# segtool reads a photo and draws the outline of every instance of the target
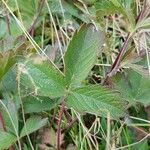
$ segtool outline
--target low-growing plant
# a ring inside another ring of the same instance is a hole
[[[82,113],[85,112],[102,116],[107,117],[107,114],[110,113],[111,118],[117,119],[125,114],[126,102],[123,100],[118,92],[112,91],[103,86],[97,85],[83,85],[82,82],[88,75],[88,74],[92,68],[95,61],[98,55],[96,54],[101,53],[102,46],[104,43],[104,33],[98,30],[92,25],[83,25],[79,31],[75,34],[68,47],[64,57],[65,66],[64,67],[64,72],[62,72],[51,62],[44,57],[34,56],[30,58],[26,61],[19,64],[20,76],[20,80],[22,85],[26,86],[33,94],[37,99],[39,95],[44,103],[40,102],[38,108],[36,104],[35,99],[25,102],[25,111],[33,112],[33,107],[36,112],[38,112],[40,108],[51,110],[49,107],[42,107],[48,104],[52,108],[57,105],[61,103],[60,120],[61,122],[62,115],[66,106],[68,108],[72,108]],[[45,97],[50,97],[49,102],[44,102]],[[58,138],[58,150],[59,149],[59,136]],[[58,124],[58,131],[60,126],[60,121]],[[28,109],[32,106],[31,110]],[[58,132],[58,137],[59,135],[60,130]]]
[[[150,9],[148,0],[141,1],[119,0],[84,0],[80,1],[58,0],[44,0],[34,1],[10,0],[6,1],[2,0],[0,3],[0,26],[3,30],[0,31],[0,150],[8,149],[12,150],[17,149],[22,150],[33,149],[38,149],[46,145],[51,148],[61,150],[65,138],[65,149],[71,148],[84,150],[89,149],[121,149],[133,147],[133,149],[149,149],[147,140],[149,136],[149,121],[144,118],[149,118],[150,91],[150,80],[149,75],[150,71],[149,54],[149,33]],[[49,141],[40,141],[44,137],[48,137]],[[139,142],[133,143],[136,139]],[[50,21],[47,20],[50,16]],[[49,136],[45,132],[50,134]],[[140,147],[141,142],[143,143]]]

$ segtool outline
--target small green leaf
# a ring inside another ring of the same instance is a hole
[[[95,6],[97,10],[97,11],[102,12],[101,16],[104,17],[102,16],[112,15],[116,13],[121,13],[125,15],[125,11],[123,7],[120,3],[120,2],[116,0],[112,1],[114,0],[108,0],[110,1],[97,2],[96,1]]]
[[[3,77],[9,70],[16,62],[16,56],[14,52],[12,51],[5,51],[7,52],[0,53],[0,81],[1,81]]]
[[[114,83],[115,88],[120,91],[120,92],[125,99],[126,99],[131,103],[139,102],[142,103],[147,106],[149,103],[150,105],[150,77],[145,75],[142,75],[130,69],[131,70],[126,70],[125,74],[118,74],[112,79]]]
[[[52,98],[60,97],[64,95],[65,89],[65,81],[64,76],[59,72],[61,71],[57,70],[53,64],[47,60],[43,60],[45,59],[39,57],[35,57],[28,61],[28,62],[20,64],[19,66],[22,73],[21,78],[21,84],[25,86],[30,89],[30,92],[35,92],[36,95],[43,96],[48,96]]]
[[[33,112],[35,113],[45,111],[49,111],[58,105],[61,101],[60,99],[51,99],[47,97],[32,97],[34,96],[30,97],[32,96],[24,98],[24,100],[23,104],[25,113],[33,113]]]
[[[104,42],[104,36],[103,32],[99,31],[98,31],[91,25],[83,25],[81,28],[74,36],[68,47],[67,51],[65,55],[65,71],[66,79],[68,83],[68,87],[70,85],[76,85],[86,78],[89,72],[92,68],[97,57],[98,51],[102,46]]]
[[[100,86],[88,86],[84,87],[78,88],[72,91],[69,95],[66,102],[68,107],[71,108],[71,107],[77,110],[82,112],[86,112],[94,114],[99,115],[106,117],[108,112],[110,113],[111,117],[116,119],[119,117],[124,115],[125,114],[124,111],[126,106],[126,102],[120,98],[118,94],[116,92],[112,91]]]
[[[36,117],[32,117],[27,120],[26,123],[22,129],[20,135],[20,137],[23,137],[41,128],[47,124],[47,118],[41,119],[43,118],[39,117],[35,116]]]
[[[17,139],[15,135],[11,134],[6,132],[0,131],[0,150],[8,149],[12,144],[16,142]]]

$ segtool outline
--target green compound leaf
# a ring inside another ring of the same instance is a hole
[[[43,96],[48,96],[52,98],[60,97],[64,95],[65,91],[65,81],[64,77],[60,71],[50,62],[39,57],[34,57],[36,58],[33,58],[29,61],[25,63],[19,65],[19,66],[21,73],[21,84],[27,87],[28,88],[30,88],[30,92],[35,92],[36,95]]]
[[[92,68],[97,57],[98,51],[102,46],[104,42],[104,36],[103,32],[96,30],[94,26],[90,25],[83,25],[81,28],[74,36],[68,47],[67,51],[65,55],[65,72],[66,78],[68,85],[69,87],[69,85],[73,86],[81,83],[81,81],[85,79]]]
[[[102,116],[106,117],[109,111],[111,117],[115,119],[118,119],[119,117],[124,115],[125,113],[126,102],[120,98],[120,97],[116,92],[112,91],[100,86],[88,86],[84,87],[78,88],[72,91],[69,95],[66,102],[68,107],[70,108],[74,108],[76,110],[80,112],[85,112]]]

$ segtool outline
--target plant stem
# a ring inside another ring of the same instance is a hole
[[[3,116],[1,111],[0,114],[0,122],[2,126],[4,131],[6,132],[6,127],[5,126]]]
[[[68,113],[66,109],[64,110],[64,114],[66,118],[69,122],[72,122],[72,118],[70,114]]]
[[[65,108],[65,103],[63,99],[63,102],[62,102],[60,111],[58,123],[57,128],[57,150],[60,150],[60,146],[61,136],[61,122],[62,118]]]
[[[146,0],[142,3],[144,3],[143,6],[143,8],[137,17],[136,20],[137,23],[141,21],[149,15],[150,11],[150,6],[147,4],[147,0]]]
[[[11,35],[10,22],[9,15],[7,11],[6,12],[6,17],[5,17],[7,25],[9,35]]]
[[[107,83],[108,78],[116,74],[119,68],[120,63],[123,56],[128,45],[130,41],[132,36],[133,36],[134,33],[128,33],[128,34],[124,43],[120,50],[120,51],[111,68],[108,74],[107,74],[105,79],[104,80],[103,84]],[[138,23],[140,21],[149,14],[149,6],[146,5],[146,0],[144,2],[144,6],[140,13],[139,14],[136,19],[136,23]]]
[[[106,75],[108,76],[110,76],[108,77],[115,75],[113,74],[117,74],[116,73],[119,68],[120,63],[122,58],[129,43],[130,39],[132,35],[130,32],[127,36],[125,41],[121,49],[120,50],[120,51],[117,57],[112,66],[110,72]]]
[[[39,5],[38,14],[37,14],[35,19],[32,24],[29,30],[27,31],[32,35],[34,31],[34,28],[36,24],[41,13],[44,6],[45,0],[41,0]]]
[[[62,134],[63,133],[69,130],[78,120],[78,118],[76,118],[70,122],[67,127],[66,127],[62,130]]]
[[[120,50],[120,51],[111,68],[108,74],[107,74],[105,79],[104,80],[103,85],[106,84],[109,78],[110,77],[116,74],[119,68],[120,63],[123,56],[128,45],[133,34],[129,33],[128,34],[124,43],[121,49]]]

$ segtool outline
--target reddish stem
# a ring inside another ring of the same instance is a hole
[[[44,6],[45,0],[41,0],[39,5],[38,12],[38,13],[33,23],[28,31],[29,32],[32,37],[34,33],[34,28],[36,24],[38,21],[40,15]]]
[[[5,16],[7,25],[9,35],[11,35],[10,22],[9,15],[6,11],[6,18]]]
[[[2,126],[4,131],[6,132],[6,127],[5,126],[3,116],[1,111],[0,114],[0,123]]]
[[[133,35],[133,33],[128,33],[128,36],[127,36],[125,41],[122,47],[121,48],[119,53],[115,61],[112,66],[110,71],[107,75],[103,83],[103,84],[107,83],[107,82],[109,78],[110,77],[116,74],[116,73],[119,68],[120,63],[122,58],[129,43],[131,38]],[[150,8],[146,6],[146,0],[145,0],[143,9],[142,10],[139,14],[136,19],[136,22],[138,22],[149,14],[149,13],[144,14],[146,13],[144,12],[148,12],[146,8],[148,8],[148,9]]]
[[[63,114],[65,109],[65,104],[63,99],[63,102],[62,102],[60,111],[58,123],[57,128],[57,150],[60,150],[60,146],[61,136],[61,122]]]
[[[121,49],[120,50],[120,51],[115,61],[112,66],[110,71],[107,76],[113,76],[115,73],[116,75],[116,73],[119,68],[120,63],[122,58],[129,43],[131,36],[130,32],[128,35],[129,36],[127,36],[125,41]]]

